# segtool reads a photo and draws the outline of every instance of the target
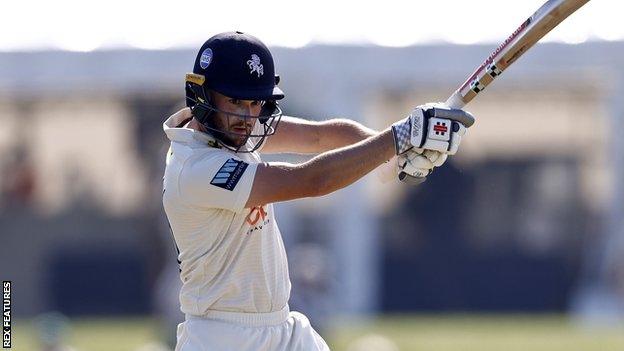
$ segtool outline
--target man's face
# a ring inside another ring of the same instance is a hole
[[[246,140],[248,134],[252,132],[253,128],[257,122],[257,118],[244,118],[235,115],[248,115],[258,117],[262,109],[263,101],[257,100],[240,100],[228,97],[212,90],[211,95],[214,106],[222,112],[216,112],[214,117],[215,127],[225,132],[229,132],[231,134],[224,134],[224,141],[235,147],[241,146]]]

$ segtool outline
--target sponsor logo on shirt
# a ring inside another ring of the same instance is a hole
[[[217,186],[227,190],[232,191],[235,187],[241,178],[245,171],[248,166],[248,164],[242,161],[232,158],[227,160],[223,165],[217,172],[213,179],[211,180],[210,184]]]
[[[265,209],[265,205],[257,206],[250,209],[250,211],[245,220],[250,226],[246,234],[250,234],[255,231],[262,230],[264,226],[269,224],[271,219],[267,218],[267,213]]]
[[[265,212],[264,206],[256,206],[251,209],[249,214],[247,215],[246,220],[249,225],[255,225],[259,222],[258,221],[262,220],[264,221],[267,215],[266,210]]]

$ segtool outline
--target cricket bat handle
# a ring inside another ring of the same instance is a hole
[[[459,91],[456,91],[446,100],[445,105],[446,105],[451,108],[456,109],[462,109],[466,104],[463,100]]]

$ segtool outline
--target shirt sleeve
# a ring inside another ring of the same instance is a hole
[[[211,155],[205,155],[200,158],[188,160],[182,169],[179,181],[180,196],[188,204],[200,207],[225,209],[237,212],[243,209],[249,197],[258,163],[248,163],[230,154],[215,153]]]

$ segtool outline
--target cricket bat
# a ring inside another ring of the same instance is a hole
[[[487,58],[446,101],[446,105],[453,108],[462,108],[470,102],[509,67],[532,47],[537,42],[569,16],[590,0],[548,0],[531,16],[527,19],[504,41],[490,54]],[[399,179],[403,181],[410,181],[404,172],[399,172]]]
[[[532,47],[537,42],[569,16],[590,0],[548,0],[531,16],[520,25],[512,34],[491,53],[488,57],[445,102],[448,106],[454,108],[462,108],[471,101],[505,70]]]

